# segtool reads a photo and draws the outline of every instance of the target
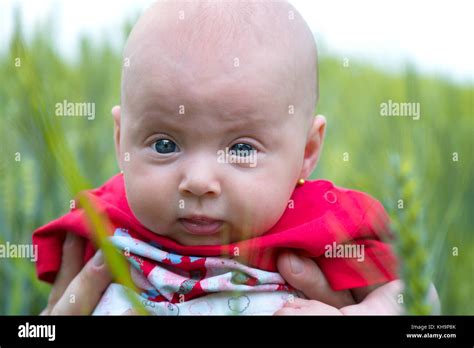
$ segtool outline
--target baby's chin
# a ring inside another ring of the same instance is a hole
[[[224,238],[218,232],[216,235],[208,236],[181,235],[175,236],[165,236],[182,245],[189,246],[204,246],[223,245],[233,243],[228,241],[226,243]]]

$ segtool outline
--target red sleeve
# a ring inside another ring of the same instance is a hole
[[[393,240],[393,235],[390,229],[390,224],[388,216],[381,203],[370,196],[364,193],[356,191],[346,191],[357,203],[355,208],[351,208],[363,213],[359,226],[353,235],[343,243],[354,246],[356,250],[362,251],[363,258],[359,257],[345,258],[320,256],[316,260],[334,290],[340,290],[367,286],[387,282],[398,278],[397,271],[397,261],[396,256],[389,242]]]
[[[92,234],[89,228],[85,212],[76,200],[77,207],[68,213],[59,218],[48,223],[35,230],[32,237],[33,245],[37,246],[38,254],[36,265],[36,271],[39,279],[50,283],[53,283],[60,268],[63,254],[63,243],[67,232],[86,238],[83,259],[85,263],[92,257],[96,249],[91,239]],[[111,178],[99,188],[84,191],[92,202],[96,205],[96,211],[104,215],[106,207],[113,206],[117,206],[121,207],[118,202],[120,198],[124,197],[124,188],[122,175],[117,174]]]
[[[37,253],[36,271],[39,279],[53,284],[60,267],[63,251],[63,243],[67,232],[73,233],[79,236],[86,238],[86,242],[83,259],[84,262],[91,258],[95,251],[95,247],[90,239],[82,210],[75,210],[37,229],[32,236],[33,244],[37,246]]]

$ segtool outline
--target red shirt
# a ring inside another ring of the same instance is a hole
[[[102,186],[86,193],[96,205],[98,210],[106,215],[114,227],[126,228],[132,237],[151,243],[160,245],[164,250],[190,256],[213,256],[232,255],[238,246],[240,255],[250,255],[245,259],[240,261],[254,267],[269,271],[277,271],[276,264],[278,253],[283,250],[297,251],[300,255],[313,258],[324,273],[333,289],[338,290],[366,286],[389,281],[397,278],[396,270],[397,266],[396,258],[390,246],[381,240],[391,237],[388,218],[382,205],[375,199],[364,193],[334,186],[331,182],[324,180],[308,181],[295,188],[288,205],[282,217],[269,231],[257,237],[225,245],[199,246],[186,246],[166,237],[158,235],[144,227],[133,215],[126,198],[123,176],[119,174],[113,177]],[[67,230],[88,239],[84,254],[84,263],[95,254],[95,247],[91,240],[91,232],[83,209],[78,207],[61,217],[37,229],[33,235],[33,244],[38,246],[37,274],[39,279],[53,283],[61,263],[62,246]],[[364,251],[357,256],[350,252]]]

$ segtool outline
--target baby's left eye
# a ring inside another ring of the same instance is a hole
[[[158,153],[165,154],[171,153],[179,150],[178,146],[172,141],[168,139],[159,139],[153,144],[154,150],[158,152]]]
[[[230,152],[236,155],[236,156],[245,157],[252,155],[256,150],[253,146],[245,143],[237,143],[230,148]]]

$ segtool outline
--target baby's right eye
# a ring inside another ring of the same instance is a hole
[[[155,141],[153,145],[154,150],[157,152],[162,154],[166,154],[175,152],[179,152],[179,149],[177,145],[172,141],[168,139],[160,139],[156,141]]]

